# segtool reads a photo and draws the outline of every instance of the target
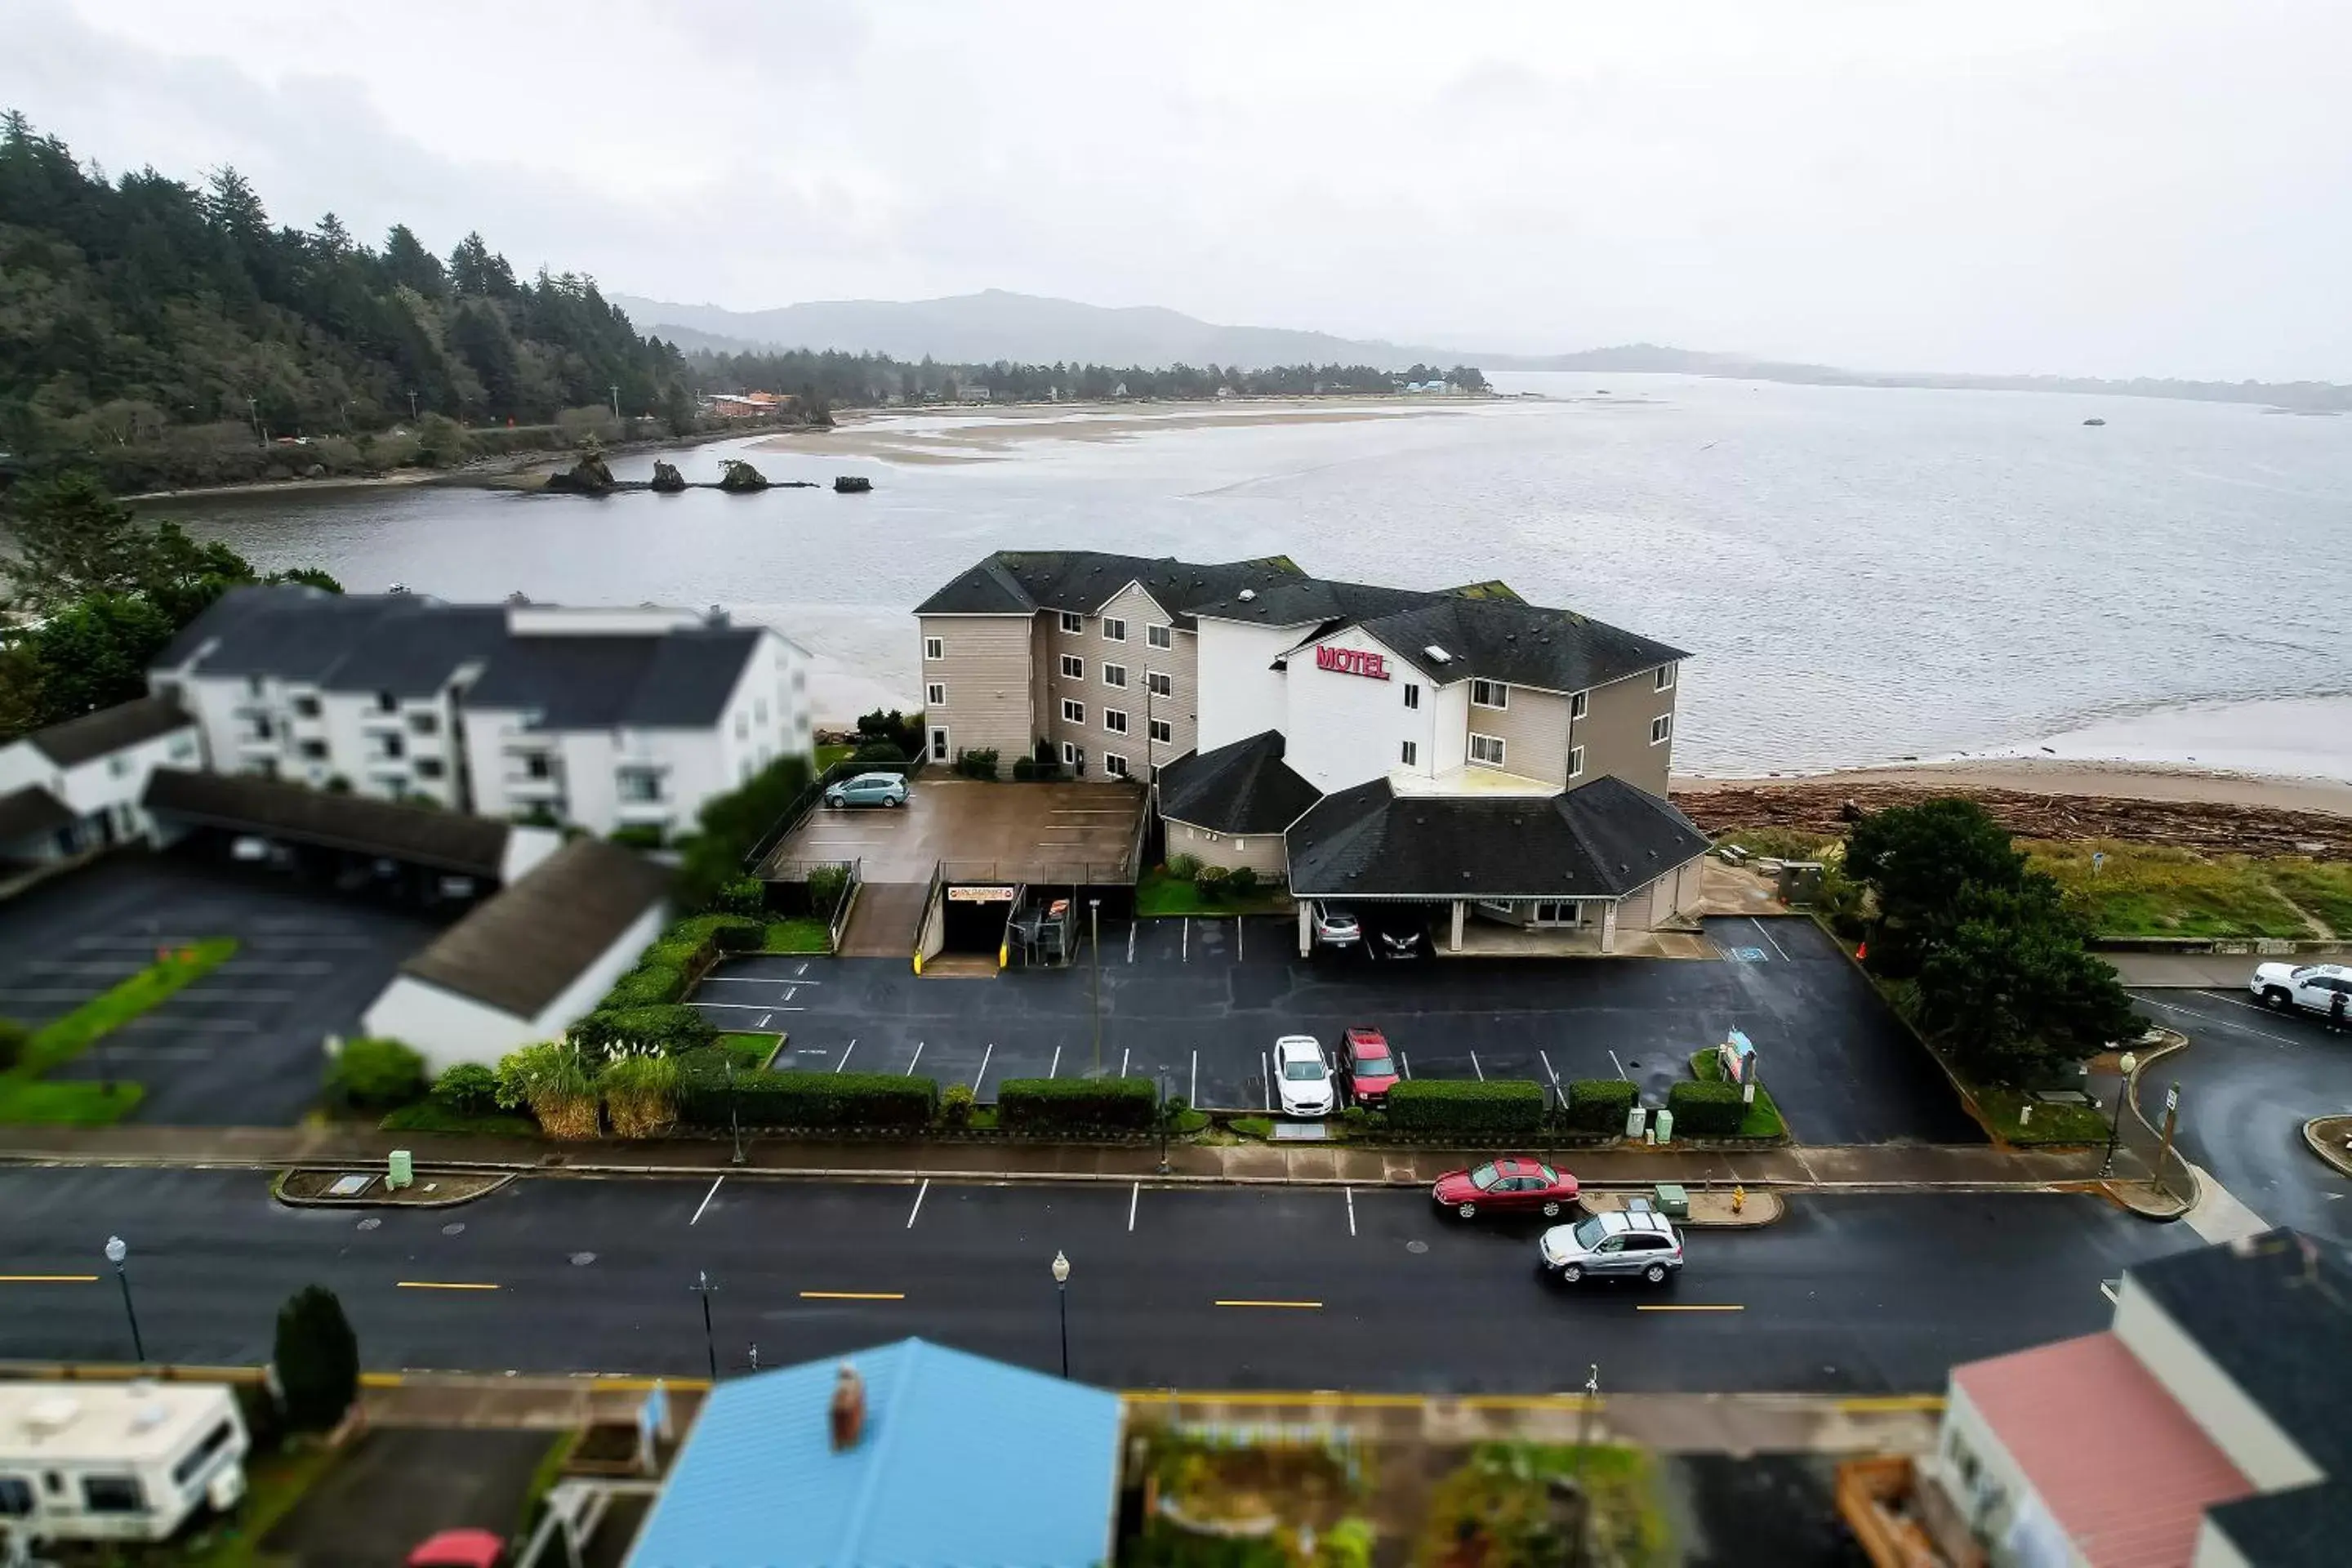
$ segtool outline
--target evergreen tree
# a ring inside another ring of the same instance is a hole
[[[356,1339],[336,1295],[323,1287],[310,1285],[299,1291],[282,1306],[278,1315],[273,1356],[289,1426],[298,1430],[329,1430],[340,1422],[358,1394],[359,1359]]]

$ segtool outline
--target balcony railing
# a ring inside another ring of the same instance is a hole
[[[675,814],[677,802],[665,799],[624,799],[616,803],[616,819],[622,823],[633,825],[665,824],[670,821]]]
[[[549,802],[562,797],[565,792],[564,780],[559,775],[507,775],[503,782],[504,791],[510,799],[530,802]]]

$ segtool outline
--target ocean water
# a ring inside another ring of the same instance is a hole
[[[1732,774],[2008,750],[2122,733],[2116,753],[2186,761],[2218,722],[2233,754],[2276,771],[2352,774],[2352,742],[2310,735],[2310,714],[2344,718],[2352,697],[2352,418],[2295,416],[2246,405],[2053,395],[1805,387],[1679,377],[1575,374],[1498,376],[1503,389],[1544,396],[1428,406],[1406,417],[1127,431],[1172,410],[1127,410],[1114,438],[1055,439],[1052,422],[973,412],[912,416],[894,426],[972,439],[974,461],[932,462],[801,450],[749,453],[772,479],[872,475],[869,496],[809,490],[578,499],[437,488],[390,488],[159,502],[266,565],[320,564],[363,591],[397,583],[449,598],[713,605],[774,624],[818,654],[828,717],[918,691],[912,605],[959,568],[997,548],[1082,546],[1211,560],[1286,552],[1313,573],[1432,587],[1500,576],[1532,601],[1570,606],[1686,647],[1677,770]],[[716,478],[729,442],[677,456],[689,478]],[[614,465],[624,478],[649,475],[649,456]]]

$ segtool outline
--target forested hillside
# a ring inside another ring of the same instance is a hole
[[[499,441],[463,431],[581,423],[620,411],[691,426],[695,402],[677,350],[640,337],[590,279],[569,274],[522,279],[476,234],[440,259],[399,225],[375,247],[353,237],[331,212],[307,229],[272,223],[257,193],[232,169],[215,172],[200,190],[148,170],[114,178],[78,164],[66,145],[12,112],[0,119],[0,447],[27,468],[74,460],[97,466],[117,488],[255,477],[263,472],[448,461]]]
[[[1448,370],[1421,363],[1395,373],[1367,364],[1279,365],[1255,369],[1187,364],[1117,366],[1078,363],[954,364],[927,360],[913,363],[882,354],[807,350],[726,352],[698,350],[687,354],[695,380],[709,391],[771,390],[812,395],[823,402],[849,406],[952,399],[982,389],[993,399],[1207,398],[1226,391],[1238,395],[1387,395],[1407,383],[1449,380],[1473,393],[1487,390],[1486,379],[1475,367],[1457,365]]]

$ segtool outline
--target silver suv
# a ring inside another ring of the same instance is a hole
[[[1571,1225],[1558,1226],[1546,1230],[1539,1240],[1540,1267],[1565,1283],[1576,1283],[1591,1276],[1638,1277],[1652,1284],[1662,1284],[1680,1270],[1685,1260],[1682,1240],[1664,1215],[1645,1210],[1597,1212]]]

